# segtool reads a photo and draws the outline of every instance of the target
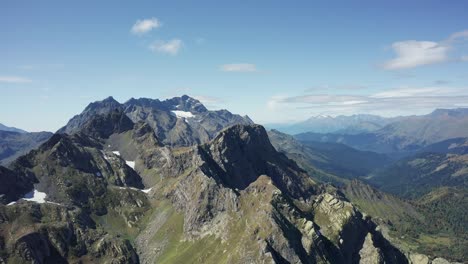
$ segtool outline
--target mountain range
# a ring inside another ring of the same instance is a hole
[[[366,132],[376,131],[384,126],[400,119],[400,117],[388,118],[375,115],[362,114],[349,115],[351,116],[340,115],[335,117],[328,115],[320,115],[311,117],[304,121],[291,124],[269,124],[268,127],[290,134],[296,134],[308,132],[321,133],[332,133],[355,134]]]
[[[217,132],[223,128],[235,124],[253,124],[253,121],[247,116],[244,117],[232,114],[226,110],[211,111],[207,109],[197,100],[186,95],[161,101],[157,99],[139,98],[141,99],[131,99],[123,104],[121,104],[111,97],[107,98],[100,102],[92,103],[86,107],[82,113],[74,117],[62,128],[57,132],[72,134],[78,132],[84,124],[96,115],[106,114],[112,111],[122,111],[133,122],[143,121],[151,126],[159,140],[164,144],[172,146],[188,146],[206,142],[213,138]]]
[[[6,165],[20,156],[26,154],[31,150],[37,147],[51,137],[53,133],[47,132],[26,132],[2,131],[0,129],[0,165]]]
[[[416,153],[400,159],[391,158],[387,155],[366,151],[359,151],[343,144],[307,141],[303,142],[291,136],[273,130],[268,133],[276,149],[282,152],[295,161],[313,177],[319,181],[331,183],[339,187],[348,199],[362,211],[374,217],[381,227],[387,228],[392,235],[393,241],[401,248],[418,248],[420,252],[448,256],[466,259],[465,249],[468,245],[468,214],[467,163],[468,143],[466,138],[450,139],[427,146]],[[403,241],[394,241],[397,237],[407,237]]]
[[[356,149],[339,143],[307,142],[276,131],[268,131],[248,118],[233,114],[226,110],[210,111],[189,95],[165,100],[149,99],[132,99],[122,104],[110,97],[102,101],[92,103],[36,148],[19,157],[4,167],[0,166],[0,181],[6,183],[0,187],[0,262],[13,263],[400,263],[450,263],[446,260],[465,261],[467,257],[463,249],[467,240],[466,236],[455,234],[466,231],[465,226],[456,223],[464,220],[466,208],[458,208],[445,218],[437,196],[420,196],[418,202],[386,193],[363,182],[368,174],[390,166],[393,160],[386,155]],[[442,144],[436,149],[458,149],[463,147],[463,141]],[[438,189],[440,195],[460,203],[463,198]],[[432,209],[439,218],[431,218]],[[429,243],[430,239],[447,243]]]
[[[324,134],[312,132],[303,133],[296,135],[296,138],[302,141],[334,142],[345,144],[354,148],[382,153],[395,153],[404,154],[413,153],[431,144],[444,140],[461,137],[468,137],[468,109],[462,108],[458,109],[439,109],[427,115],[417,116],[402,117],[395,121],[390,123],[379,129],[374,131],[355,134],[338,133],[328,133]]]

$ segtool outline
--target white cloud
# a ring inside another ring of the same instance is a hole
[[[468,30],[452,33],[447,39],[438,42],[434,41],[421,41],[411,40],[396,42],[391,45],[392,49],[396,55],[396,57],[384,63],[382,68],[389,70],[394,70],[414,68],[420,66],[441,63],[454,59],[449,56],[449,52],[458,48],[457,43],[468,40]],[[463,57],[460,58],[463,62]]]
[[[154,52],[166,53],[167,54],[173,55],[177,55],[183,44],[181,40],[179,39],[173,39],[169,41],[162,41],[162,40],[154,42],[155,43],[151,44],[149,48]]]
[[[258,71],[255,64],[243,63],[239,63],[235,64],[225,64],[220,67],[221,72],[222,71],[229,72],[256,72]]]
[[[31,80],[23,77],[13,76],[0,76],[0,83],[28,83],[32,82]]]
[[[385,63],[383,67],[386,69],[391,70],[413,68],[418,66],[431,64],[443,62],[448,60],[448,52],[451,47],[442,45],[436,42],[428,41],[419,41],[412,40],[408,41],[397,42],[392,44],[392,48],[396,54],[397,57]]]
[[[137,20],[136,23],[132,26],[131,31],[134,34],[138,35],[142,35],[152,30],[153,29],[161,27],[161,25],[160,21],[156,18],[150,18],[152,19]]]

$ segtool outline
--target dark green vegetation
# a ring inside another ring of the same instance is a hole
[[[369,180],[371,182],[383,190],[408,198],[416,198],[428,193],[436,188],[446,186],[468,188],[468,155],[429,153],[421,153],[397,162],[390,167],[374,173]]]
[[[467,259],[466,249],[468,245],[468,219],[467,211],[468,201],[466,189],[457,189],[444,187],[439,188],[416,200],[406,200],[378,190],[355,179],[343,189],[345,196],[362,211],[373,216],[374,220],[378,222],[386,235],[390,237],[401,248],[435,256],[462,261]]]
[[[325,143],[312,141],[300,142],[295,139],[291,136],[282,133],[272,129],[269,133],[270,140],[277,150],[284,153],[301,164],[306,164],[329,174],[349,179],[364,177],[370,173],[391,163],[390,158],[385,155],[367,151],[360,151],[339,143]]]
[[[402,248],[411,249],[430,255],[442,256],[454,259],[463,260],[467,258],[465,251],[468,241],[467,237],[468,213],[466,177],[468,165],[466,155],[468,146],[466,138],[460,138],[450,139],[427,146],[415,154],[396,162],[379,163],[375,159],[371,166],[360,174],[347,174],[342,168],[349,170],[364,167],[374,157],[386,157],[380,154],[355,150],[342,144],[307,141],[298,141],[293,137],[273,130],[269,132],[269,136],[276,148],[295,161],[312,176],[321,181],[343,186],[342,190],[346,197],[362,211],[374,217],[378,223],[388,231],[389,236],[396,238],[403,238],[398,243]],[[350,181],[354,178],[359,178],[382,189],[380,191],[356,180]],[[390,192],[397,196],[388,194],[382,191]]]
[[[111,98],[91,104],[57,133],[39,147],[11,163],[8,168],[0,167],[0,179],[12,183],[6,188],[0,188],[0,260],[9,263],[299,263],[407,263],[418,253],[426,253],[429,260],[442,255],[450,259],[463,259],[467,256],[453,244],[451,232],[463,230],[464,225],[458,225],[455,212],[441,207],[437,199],[422,197],[418,204],[410,203],[350,179],[362,176],[388,162],[386,156],[369,152],[358,151],[340,144],[311,143],[305,146],[286,135],[274,132],[270,134],[274,147],[263,127],[252,123],[250,119],[222,111],[209,111],[195,99],[185,96],[162,101],[149,99],[132,99],[122,105]],[[20,198],[33,189],[47,195],[43,204]],[[434,216],[452,215],[453,221],[441,220],[437,222],[427,216],[431,208]],[[437,243],[432,251],[427,249],[430,240],[448,241],[446,249]],[[444,228],[445,238],[434,231],[428,221]],[[463,196],[455,195],[450,200],[464,203]],[[323,182],[335,180],[342,189]],[[424,232],[416,227],[427,228]]]

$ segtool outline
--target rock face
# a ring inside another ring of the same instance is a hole
[[[4,167],[0,166],[0,182],[2,183],[0,186],[0,204],[7,204],[17,200],[24,196],[27,193],[33,189],[33,183],[35,179],[30,177],[26,177],[20,174],[18,174]]]
[[[383,255],[380,249],[375,247],[373,241],[372,236],[370,233],[366,235],[364,243],[362,248],[359,252],[360,259],[359,263],[366,264],[378,264],[385,263]]]
[[[84,124],[81,131],[72,135],[56,134],[38,148],[11,164],[10,169],[0,167],[0,179],[9,181],[10,186],[4,186],[0,189],[4,204],[15,201],[12,205],[0,205],[0,235],[3,246],[0,251],[0,258],[16,263],[32,262],[37,263],[97,262],[102,263],[138,263],[139,259],[133,246],[128,239],[122,238],[112,230],[121,229],[136,231],[144,212],[149,209],[149,202],[145,193],[141,191],[143,185],[140,175],[116,152],[106,149],[108,138],[112,135],[132,133],[135,126],[135,133],[141,133],[141,125],[135,125],[122,112],[114,111],[110,113],[95,116]],[[17,200],[33,189],[46,194],[45,201],[33,201]]]
[[[311,189],[310,181],[305,173],[293,162],[275,150],[269,141],[268,136],[264,128],[258,125],[245,126],[241,125],[236,125],[223,131],[209,144],[201,146],[200,150],[204,153],[208,163],[214,161],[214,166],[222,171],[219,176],[221,180],[225,185],[235,189],[244,189],[251,183],[257,179],[259,175],[268,175],[279,189],[283,191],[288,191],[294,198],[307,197],[311,195]],[[291,175],[300,175],[301,177],[291,178]]]
[[[121,105],[111,97],[99,102],[92,103],[79,115],[72,118],[65,127],[62,128],[57,132],[71,134],[76,133],[96,115],[108,114],[115,111],[118,112],[123,111],[134,123],[141,122],[147,123],[154,131],[158,139],[166,145],[173,146],[190,146],[207,142],[215,136],[221,130],[226,127],[236,124],[252,124],[253,122],[247,117],[231,114],[228,110],[211,111],[207,110],[199,101],[185,95],[181,97],[176,97],[162,101],[155,99],[139,98],[141,99],[131,99]]]
[[[382,235],[374,222],[362,213],[333,186],[318,184],[294,162],[275,150],[262,126],[250,124],[250,119],[232,116],[227,112],[210,112],[195,100],[185,96],[164,101],[144,99],[132,100],[122,105],[111,98],[92,104],[80,115],[73,118],[68,125],[35,150],[15,161],[8,169],[0,167],[0,178],[15,181],[11,186],[15,192],[0,188],[2,199],[0,205],[0,260],[9,263],[360,263],[408,263],[408,259]],[[44,200],[18,199],[31,188],[45,194]],[[168,139],[178,139],[176,144],[169,144]],[[196,121],[198,116],[208,119]],[[7,205],[11,200],[17,203]]]
[[[413,264],[427,264],[431,263],[428,257],[428,256],[421,254],[410,254],[409,259],[410,263]]]
[[[1,223],[0,236],[4,239],[0,249],[0,258],[9,263],[67,263],[71,261],[81,261],[105,263],[138,263],[138,257],[135,251],[127,241],[119,237],[107,234],[97,229],[92,219],[79,208],[68,208],[61,205],[51,204],[36,204],[28,202],[6,207],[0,207],[0,215]],[[11,226],[15,226],[15,231],[11,233]]]
[[[317,263],[358,263],[361,254],[369,261],[375,260],[377,251],[381,260],[387,263],[404,263],[405,257],[375,230],[375,225],[369,220],[364,219],[361,213],[342,197],[329,193],[313,181],[294,163],[273,148],[263,127],[256,125],[245,126],[237,125],[223,131],[210,142],[196,147],[174,150],[167,154],[167,158],[178,171],[159,171],[163,178],[158,185],[154,185],[153,198],[159,200],[168,199],[168,209],[155,212],[146,228],[136,240],[137,247],[143,262],[153,263],[166,261],[183,262],[198,257],[198,262],[215,263],[226,261],[230,263],[262,262]],[[371,234],[377,242],[363,245],[367,234]],[[179,230],[176,234],[170,233],[176,237],[176,241],[166,241],[170,230]],[[186,252],[192,252],[191,256],[176,252],[181,247],[187,247]],[[181,218],[177,227],[173,226],[174,220]],[[192,251],[196,247],[198,252]]]
[[[82,128],[89,120],[93,119],[97,116],[105,114],[109,114],[111,112],[116,111],[124,109],[123,108],[120,103],[116,101],[113,97],[109,97],[99,102],[94,102],[88,105],[82,113],[73,117],[67,124],[66,126],[58,130],[57,133],[64,133],[71,134],[79,132]]]

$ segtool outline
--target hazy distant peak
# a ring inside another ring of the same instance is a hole
[[[468,116],[468,108],[458,108],[454,109],[437,109],[433,111],[430,115],[431,116],[450,116],[457,117],[464,116]]]
[[[17,133],[27,133],[27,131],[23,130],[18,128],[12,127],[7,126],[0,123],[0,131],[19,132]]]

